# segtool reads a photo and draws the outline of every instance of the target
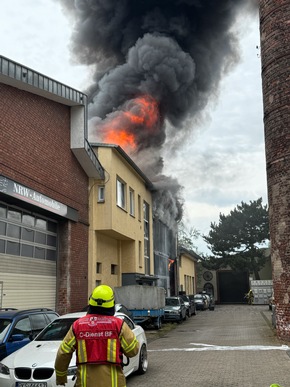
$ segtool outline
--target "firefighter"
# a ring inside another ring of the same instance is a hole
[[[245,297],[248,301],[248,304],[251,305],[253,304],[254,299],[254,295],[252,289],[250,289],[248,293],[246,293]]]
[[[123,353],[129,358],[138,354],[139,344],[133,332],[125,322],[119,318],[114,317],[115,308],[114,293],[112,289],[106,285],[100,285],[94,289],[92,294],[89,299],[89,308],[87,314],[74,322],[67,333],[58,350],[55,362],[56,385],[65,385],[67,382],[67,376],[68,368],[73,352],[76,351],[76,361],[77,369],[76,382],[75,387],[94,387],[98,386],[107,387],[126,387],[126,380],[122,368]]]

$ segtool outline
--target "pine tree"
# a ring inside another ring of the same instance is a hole
[[[266,257],[264,253],[264,248],[269,238],[269,233],[268,212],[267,205],[262,206],[262,197],[257,200],[252,201],[248,204],[243,202],[230,212],[228,216],[220,213],[218,224],[214,223],[210,225],[211,229],[207,236],[203,235],[203,239],[207,242],[208,248],[212,252],[212,256],[206,257],[203,264],[207,268],[215,270],[229,266],[234,270],[238,270],[242,271],[247,270],[254,273],[255,279],[259,279],[259,272],[266,262]]]

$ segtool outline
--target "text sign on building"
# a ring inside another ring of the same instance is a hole
[[[0,176],[0,191],[10,196],[12,196],[45,209],[49,211],[53,212],[61,216],[66,216],[69,208],[65,205],[59,202],[40,193],[13,181],[1,175]]]

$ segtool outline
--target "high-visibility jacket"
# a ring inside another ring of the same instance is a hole
[[[121,319],[114,317],[110,317],[99,315],[86,315],[86,316],[74,322],[72,327],[77,343],[76,354],[77,362],[76,360],[77,365],[80,364],[94,363],[99,364],[115,364],[121,366],[122,362],[121,344],[119,337],[123,322]]]
[[[126,387],[126,380],[122,369],[119,365],[112,363],[105,364],[89,363],[77,364],[77,375],[75,383],[75,387],[95,387],[98,385],[105,387]],[[56,385],[65,385],[67,382],[68,369],[73,353],[77,351],[78,345],[78,341],[71,326],[68,332],[62,342],[58,350],[55,362]],[[123,322],[119,336],[120,344],[121,342],[122,352],[128,357],[132,357],[138,355],[139,344],[134,333],[125,322]],[[110,316],[92,315],[99,318],[103,317],[109,320],[113,318]]]

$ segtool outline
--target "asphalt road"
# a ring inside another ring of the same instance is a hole
[[[290,343],[282,343],[276,338],[276,333],[271,324],[271,312],[266,305],[216,305],[215,310],[200,312],[180,324],[166,325],[159,331],[147,331],[149,368],[145,375],[134,375],[127,378],[127,387],[150,387],[154,386],[179,387],[187,386],[200,387],[268,387],[272,384],[276,383],[283,387],[290,387]]]

